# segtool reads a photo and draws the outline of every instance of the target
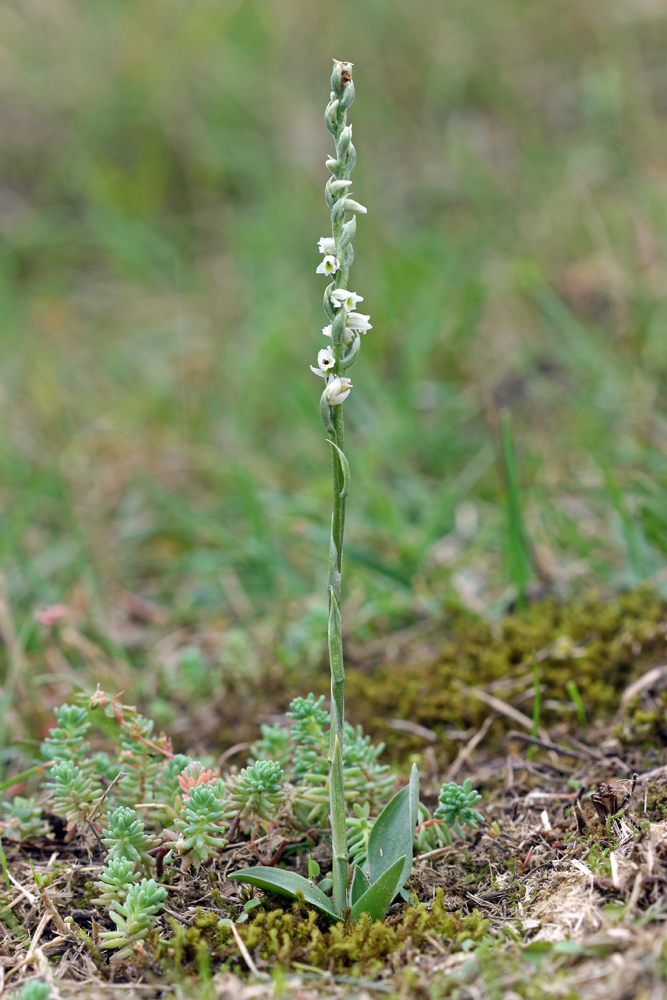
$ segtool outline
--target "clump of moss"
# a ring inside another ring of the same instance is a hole
[[[250,951],[255,951],[264,960],[275,959],[287,967],[296,960],[337,973],[346,973],[355,976],[373,976],[383,969],[390,955],[395,964],[401,965],[400,952],[408,942],[415,948],[429,947],[428,936],[439,938],[453,950],[458,950],[465,941],[477,942],[486,934],[488,923],[477,910],[466,916],[446,911],[442,889],[438,889],[430,907],[418,902],[386,922],[372,922],[366,915],[355,925],[336,923],[323,929],[312,911],[305,914],[297,907],[288,912],[279,909],[270,911],[260,910],[248,924],[239,927],[239,932]],[[221,931],[224,944],[234,945],[231,931],[223,927]]]
[[[364,672],[362,660],[346,679],[351,714],[375,735],[381,734],[395,754],[417,749],[404,734],[387,732],[386,718],[406,718],[442,733],[445,727],[464,728],[481,723],[489,708],[465,691],[465,685],[484,688],[496,681],[504,681],[499,696],[510,701],[524,691],[529,713],[532,684],[531,666],[533,653],[540,653],[540,680],[545,689],[543,696],[543,720],[547,724],[559,716],[558,701],[562,707],[559,714],[574,718],[566,683],[573,679],[579,688],[589,721],[610,717],[618,708],[621,694],[631,679],[639,675],[664,655],[667,626],[667,604],[651,591],[639,591],[604,600],[593,596],[562,604],[553,599],[543,600],[494,624],[459,611],[448,624],[436,650],[425,658],[404,647],[400,657]],[[498,730],[506,723],[499,719]]]
[[[287,969],[306,964],[335,973],[372,977],[385,967],[390,956],[395,969],[405,964],[401,956],[405,947],[430,949],[435,936],[453,951],[467,949],[488,935],[488,923],[477,910],[468,915],[446,911],[443,889],[438,889],[430,906],[420,903],[410,906],[385,922],[372,922],[366,915],[355,925],[341,923],[329,924],[314,911],[296,903],[291,909],[274,908],[268,899],[247,923],[237,923],[236,928],[249,951],[257,961],[278,963]],[[215,965],[234,965],[240,962],[237,946],[228,920],[211,911],[199,911],[192,925],[186,929],[175,920],[170,921],[175,935],[167,942],[163,942],[162,956],[181,969],[198,973],[203,953]]]

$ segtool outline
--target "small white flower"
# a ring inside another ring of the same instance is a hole
[[[317,360],[319,368],[325,371],[327,371],[334,367],[335,363],[335,358],[333,353],[331,347],[326,347],[318,352]]]
[[[350,330],[361,332],[365,334],[369,330],[373,328],[369,321],[370,319],[370,315],[366,315],[355,312],[351,312],[347,314],[346,322]]]
[[[334,253],[335,249],[335,240],[331,237],[322,237],[318,242],[318,248],[320,253],[328,255]]]
[[[322,332],[324,336],[329,337],[333,336],[332,335],[332,326],[330,323],[329,325],[322,328]]]
[[[359,302],[363,301],[363,297],[356,294],[345,289],[335,289],[330,296],[334,308],[339,308],[343,305],[348,309],[354,309]]]
[[[350,379],[345,377],[334,377],[328,384],[324,393],[326,399],[330,406],[338,405],[344,402],[350,392],[352,387],[352,383]]]
[[[329,275],[335,274],[340,267],[340,263],[336,257],[332,255],[327,255],[316,269],[316,273],[319,273]]]
[[[332,350],[330,347],[326,347],[318,352],[317,361],[318,367],[310,366],[311,370],[318,376],[326,378],[331,370],[335,365],[335,358]]]

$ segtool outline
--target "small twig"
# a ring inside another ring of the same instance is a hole
[[[575,798],[573,806],[573,810],[577,825],[578,833],[582,834],[587,825],[587,823],[582,812],[579,798]]]
[[[38,901],[36,896],[23,887],[13,875],[8,870],[7,875],[10,881],[28,901],[31,905],[35,905]]]
[[[446,783],[452,781],[474,750],[484,738],[490,727],[497,717],[495,714],[490,714],[485,720],[480,728],[459,752],[457,756],[446,772],[444,780]]]
[[[555,743],[550,740],[537,737],[529,734],[512,730],[507,733],[507,739],[515,739],[528,744],[535,745],[564,756],[568,756],[577,759],[590,759],[594,755],[584,753]]]
[[[455,845],[448,845],[420,854],[415,859],[415,861],[420,861],[441,856],[447,853],[447,852],[455,850]]]
[[[217,762],[217,766],[221,768],[228,759],[237,753],[249,749],[253,744],[249,742],[241,742],[230,747],[220,755]]]
[[[119,780],[126,776],[126,772],[120,771],[103,793],[92,811],[88,817],[88,820],[91,824],[104,801],[105,801],[110,792]]]
[[[267,981],[271,978],[265,973],[260,973],[255,964],[233,921],[230,921],[230,926],[238,948],[252,975],[261,980]]]
[[[36,883],[40,896],[44,905],[50,913],[57,928],[61,935],[67,937],[71,937],[71,932],[60,915],[49,895],[45,886],[41,884],[41,880]]]
[[[387,722],[390,728],[396,731],[405,732],[430,742],[436,742],[438,738],[438,734],[433,730],[421,725],[408,720],[396,719],[392,719]]]
[[[289,842],[288,838],[283,838],[282,843],[278,847],[273,855],[266,858],[265,865],[269,867],[274,867],[282,855]]]
[[[463,692],[486,703],[497,712],[511,719],[518,724],[530,731],[533,727],[533,720],[517,709],[498,698],[478,688],[460,684]]]

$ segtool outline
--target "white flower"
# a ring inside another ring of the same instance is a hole
[[[369,330],[373,328],[369,321],[370,319],[370,315],[366,315],[355,312],[349,312],[346,318],[346,322],[350,330],[357,331],[365,334]]]
[[[332,335],[332,325],[330,324],[327,326],[322,328],[322,332],[324,336],[329,337],[333,336]]]
[[[345,289],[335,289],[330,296],[334,308],[339,308],[343,305],[348,309],[353,309],[356,307],[357,303],[363,301],[363,297],[356,294]]]
[[[319,273],[327,275],[333,275],[340,268],[340,264],[337,258],[332,255],[326,255],[320,264],[316,269],[316,273]]]
[[[320,253],[325,254],[333,254],[335,250],[335,240],[331,237],[322,237],[318,242],[318,248]]]
[[[331,369],[335,364],[335,359],[331,347],[326,347],[318,352],[317,362],[320,369],[327,371]]]
[[[328,374],[335,365],[335,358],[332,350],[330,347],[326,347],[318,352],[317,361],[318,367],[310,366],[312,371],[317,375],[326,378]]]
[[[334,377],[328,384],[324,392],[325,397],[330,406],[338,405],[344,402],[350,392],[352,387],[352,383],[350,379],[345,377]]]

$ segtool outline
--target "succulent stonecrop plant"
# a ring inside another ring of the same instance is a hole
[[[477,829],[484,818],[474,807],[481,799],[480,793],[473,789],[470,779],[466,779],[462,785],[452,782],[444,783],[439,793],[438,804],[432,816],[424,805],[420,803],[420,824],[417,831],[416,842],[420,850],[428,850],[444,845],[450,845],[453,841],[452,834],[462,838],[463,834],[462,826],[466,826],[472,830]]]
[[[64,705],[54,710],[58,725],[50,730],[48,736],[42,743],[41,752],[45,759],[57,762],[68,762],[81,766],[89,750],[89,744],[85,741],[85,737],[91,727],[87,708],[77,705]]]
[[[182,864],[185,871],[192,865],[197,869],[217,853],[227,842],[224,835],[227,828],[224,817],[225,813],[224,788],[218,778],[214,785],[203,783],[191,787],[189,794],[184,800],[184,808],[182,818],[177,819],[176,823],[181,835],[176,846],[183,859]]]
[[[96,793],[91,776],[80,767],[68,761],[64,760],[50,767],[47,785],[51,792],[53,801],[53,809],[56,814],[62,816],[71,824],[75,825],[84,821],[88,818],[92,810],[95,799],[99,797]]]
[[[290,753],[289,746],[291,735],[290,729],[278,724],[274,725],[261,724],[260,728],[261,738],[254,743],[250,751],[250,763],[260,760],[272,760],[278,763],[282,768],[286,768],[290,759]]]
[[[101,947],[108,949],[119,949],[116,959],[129,957],[137,943],[145,939],[153,928],[156,916],[160,913],[167,895],[167,889],[163,886],[159,885],[152,879],[142,879],[141,882],[132,884],[128,889],[124,902],[113,902],[109,911],[109,915],[116,925],[115,930],[105,931],[99,935]]]
[[[285,792],[282,786],[283,770],[277,762],[266,760],[260,760],[242,770],[228,786],[228,815],[239,814],[241,818],[248,817],[252,819],[255,825],[266,825],[274,819],[278,806],[285,800]]]
[[[169,742],[166,737],[156,739],[154,735],[154,722],[136,714],[130,726],[120,731],[119,738],[121,749],[119,756],[120,767],[125,774],[120,792],[125,803],[135,803],[154,800],[155,788],[165,761],[173,756]]]
[[[144,830],[144,823],[139,819],[135,810],[125,806],[120,806],[107,815],[107,829],[105,834],[102,838],[102,842],[108,849],[107,856],[108,860],[124,859],[129,861],[135,866],[143,866],[147,869],[152,863],[152,859],[148,852],[160,845],[160,839],[147,834]]]
[[[434,818],[442,820],[444,826],[454,831],[457,835],[462,836],[460,824],[466,825],[474,829],[483,821],[483,816],[473,808],[481,799],[481,795],[477,791],[473,790],[470,779],[466,779],[461,787],[455,781],[443,784],[439,796],[438,805],[434,813]]]
[[[95,885],[100,895],[93,902],[100,905],[110,906],[114,903],[120,903],[124,902],[130,887],[139,880],[135,870],[135,863],[124,857],[110,858],[103,869],[99,879]]]
[[[0,801],[0,836],[15,840],[28,841],[37,840],[49,833],[51,827],[42,817],[42,810],[33,797],[27,798],[17,796],[11,801]]]

